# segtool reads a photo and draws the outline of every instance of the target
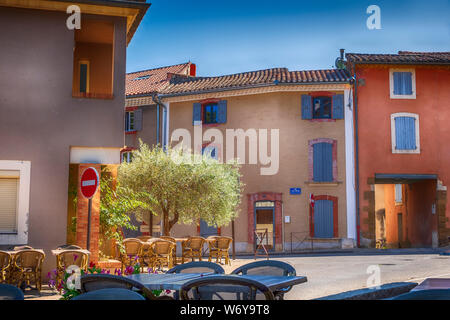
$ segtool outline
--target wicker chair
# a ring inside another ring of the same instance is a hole
[[[33,250],[24,250],[20,251],[15,254],[14,259],[12,275],[12,282],[15,282],[17,286],[20,286],[24,281],[26,285],[30,286],[33,281],[36,286],[37,290],[41,291],[42,283],[41,275],[42,265],[43,261],[45,257],[44,253],[40,251],[32,249]]]
[[[121,262],[121,269],[123,273],[124,268],[131,267],[142,261],[141,257],[142,253],[143,242],[136,238],[128,238],[123,240],[124,252],[119,249],[119,258]]]
[[[263,284],[249,279],[232,277],[232,276],[223,275],[221,276],[208,276],[191,280],[183,285],[180,291],[180,296],[182,300],[274,300],[274,294]]]
[[[170,269],[173,267],[173,251],[177,244],[167,240],[160,239],[158,240],[152,241],[151,245],[151,249],[154,255],[153,262],[153,266],[160,268],[166,266]]]
[[[143,294],[147,300],[164,300],[168,299],[173,300],[166,296],[159,298],[154,295],[152,291],[145,287],[142,283],[138,282],[126,277],[107,274],[87,274],[81,276],[80,280],[81,288],[82,293],[90,292],[103,289],[109,289],[114,288],[121,289],[134,290],[139,292]]]
[[[16,246],[12,249],[15,251],[28,250],[33,250],[34,248],[30,246],[25,245],[23,246]]]
[[[296,276],[296,272],[295,268],[285,262],[273,260],[263,260],[250,263],[239,267],[231,272],[231,274],[266,275],[292,276]],[[290,290],[293,286],[288,286],[290,287],[283,288],[273,292],[275,297],[279,300],[283,300],[284,294]]]
[[[177,265],[177,261],[176,246],[176,239],[172,237],[168,236],[161,236],[160,238],[164,240],[170,241],[174,243],[175,245],[173,252],[172,258],[173,260],[173,265]]]
[[[83,249],[79,246],[70,244],[63,244],[65,245],[61,245],[56,248],[59,250],[79,250]]]
[[[142,243],[142,249],[140,259],[141,268],[141,272],[144,272],[145,267],[149,268],[153,268],[155,255],[151,247],[151,241],[147,241]]]
[[[209,262],[214,256],[216,259],[216,263],[221,262],[222,258],[225,258],[225,264],[230,264],[231,266],[231,263],[229,255],[229,248],[233,240],[231,237],[219,236],[220,237],[215,237],[215,241],[208,241],[209,249]]]
[[[0,283],[8,283],[10,278],[10,272],[12,268],[13,259],[11,255],[7,252],[3,251],[0,251]]]
[[[146,242],[150,239],[152,239],[152,236],[139,236],[136,238],[142,241],[142,242]]]
[[[89,255],[83,251],[77,250],[65,250],[56,256],[56,264],[57,268],[56,269],[57,273],[56,278],[56,283],[59,284],[64,280],[64,276],[66,269],[70,266],[74,265],[78,266],[82,270],[87,271],[88,265]],[[60,292],[63,289],[59,289]]]
[[[197,236],[192,236],[182,243],[182,263],[184,263],[184,259],[187,258],[191,258],[194,262],[194,258],[198,258],[200,262],[201,260],[202,262],[202,251],[205,240],[203,237]]]

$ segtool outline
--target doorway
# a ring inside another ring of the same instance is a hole
[[[274,216],[275,214],[275,205],[273,201],[261,201],[255,203],[255,215],[254,222],[255,220],[254,229],[258,235],[259,239],[255,236],[255,241],[254,246],[257,247],[260,243],[264,245],[267,250],[274,250],[275,236]]]

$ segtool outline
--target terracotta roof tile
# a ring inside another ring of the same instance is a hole
[[[346,71],[333,69],[327,70],[290,71],[286,68],[273,68],[263,70],[213,77],[192,77],[180,79],[179,77],[173,78],[169,86],[159,92],[163,95],[182,94],[187,94],[195,92],[202,92],[221,89],[225,90],[238,89],[255,86],[263,86],[279,84],[293,84],[316,83],[322,83],[339,82],[344,83],[349,81],[349,77]]]
[[[170,66],[151,69],[126,74],[126,96],[129,96],[145,94],[157,93],[169,85],[171,78],[176,75],[184,75],[186,78],[189,74],[190,67],[193,63],[186,63]]]
[[[387,64],[450,64],[450,52],[419,52],[403,51],[399,51],[398,54],[369,54],[351,53],[347,53],[346,56],[347,61],[355,63]]]

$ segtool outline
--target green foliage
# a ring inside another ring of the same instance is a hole
[[[121,228],[127,228],[133,230],[137,230],[137,227],[131,224],[129,214],[140,209],[144,210],[148,207],[147,203],[138,200],[144,196],[139,192],[134,192],[128,188],[122,186],[118,182],[114,188],[113,185],[113,180],[106,168],[102,173],[102,178],[100,184],[101,195],[100,214],[100,231],[106,239],[115,239],[121,249],[122,237]]]
[[[152,149],[140,141],[140,149],[133,151],[133,161],[129,163],[122,163],[119,168],[118,175],[118,182],[124,187],[135,192],[139,200],[146,203],[151,213],[161,216],[164,222],[164,234],[168,234],[173,225],[178,222],[189,224],[201,218],[212,226],[220,227],[227,224],[237,216],[237,209],[240,202],[243,185],[240,181],[239,167],[236,162],[223,164],[210,157],[170,148],[164,150],[158,146]]]

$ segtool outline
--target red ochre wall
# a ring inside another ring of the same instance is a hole
[[[446,147],[450,138],[450,112],[449,108],[450,102],[450,67],[420,66],[396,66],[358,65],[356,71],[357,79],[364,79],[364,84],[358,86],[358,102],[359,170],[359,178],[360,220],[362,237],[375,240],[374,230],[370,231],[369,213],[374,212],[373,204],[366,193],[373,191],[370,184],[376,173],[409,174],[435,174],[442,181],[444,186],[450,186],[450,148]],[[391,144],[391,124],[390,115],[398,112],[407,112],[414,113],[419,115],[421,154],[393,154]],[[416,99],[390,99],[389,76],[389,68],[414,68],[416,79]],[[450,206],[447,204],[445,211],[445,231],[450,237]],[[449,194],[447,193],[447,203],[449,203]]]

